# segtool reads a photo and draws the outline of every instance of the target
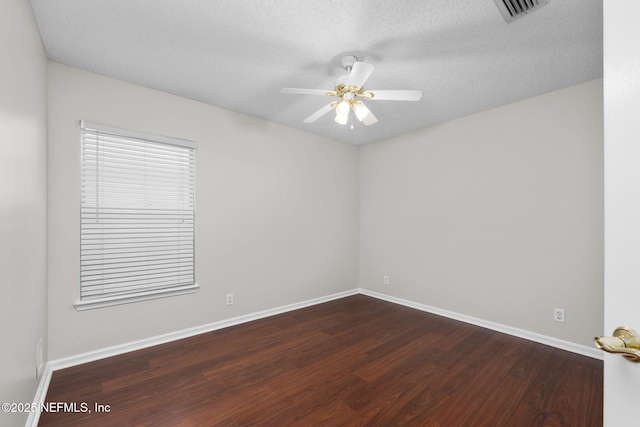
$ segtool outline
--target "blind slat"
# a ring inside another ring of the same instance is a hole
[[[160,246],[142,246],[122,248],[104,249],[88,249],[81,252],[81,260],[89,260],[103,258],[106,260],[111,259],[127,257],[139,257],[171,255],[178,251],[181,253],[192,253],[192,248],[187,243],[181,247],[178,245],[172,245],[171,249]]]
[[[106,271],[123,268],[121,269],[135,268],[149,266],[178,267],[185,265],[192,265],[192,257],[190,253],[187,257],[186,253],[185,256],[172,258],[157,258],[153,260],[145,259],[136,261],[130,260],[114,260],[108,263],[86,262],[82,263],[84,272],[101,271]]]

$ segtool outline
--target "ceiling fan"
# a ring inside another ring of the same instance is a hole
[[[423,93],[419,90],[366,90],[362,87],[373,71],[375,66],[360,61],[354,56],[350,55],[342,58],[341,63],[347,73],[336,80],[334,90],[287,88],[282,89],[280,93],[289,94],[323,95],[340,98],[325,106],[305,119],[304,123],[312,123],[333,109],[336,111],[335,121],[340,124],[347,125],[350,111],[353,110],[355,116],[366,126],[378,123],[377,119],[362,100],[378,101],[382,100],[405,101],[417,101],[421,99]]]

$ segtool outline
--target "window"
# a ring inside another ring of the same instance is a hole
[[[82,141],[81,232],[80,301],[74,305],[80,310],[186,293],[195,292],[199,286],[195,283],[194,261],[195,209],[195,150],[197,146],[194,142],[126,130],[82,121]]]

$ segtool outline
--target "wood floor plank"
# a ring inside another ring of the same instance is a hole
[[[102,426],[125,425],[148,426],[309,426],[405,425],[439,427],[474,426],[566,426],[593,427],[602,425],[602,362],[504,334],[361,295],[356,295],[232,327],[54,372],[46,398],[47,402],[85,403],[92,412],[44,412],[39,420],[41,426]],[[95,403],[109,405],[109,412],[95,412]]]
[[[420,340],[415,340],[411,342],[404,342],[404,346],[394,341],[397,345],[394,351],[385,351],[382,356],[376,357],[371,356],[373,351],[366,353],[373,358],[370,362],[357,369],[354,373],[366,381],[371,382],[385,375],[397,375],[397,370],[405,370],[411,366],[409,364],[412,357],[420,362],[423,360],[430,360],[436,354],[442,351],[429,344],[442,338],[433,334],[424,334]],[[375,347],[374,351],[380,347]]]

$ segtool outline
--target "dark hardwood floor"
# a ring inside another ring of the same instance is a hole
[[[273,426],[306,425],[345,426],[357,425],[388,426],[406,425],[439,427],[474,426],[601,426],[603,367],[600,361],[482,328],[360,295],[356,295],[327,303],[162,345],[54,372],[47,396],[47,402],[76,402],[80,411],[83,401],[91,412],[42,413],[39,426],[94,426]],[[95,413],[95,404],[109,405],[109,412]]]

